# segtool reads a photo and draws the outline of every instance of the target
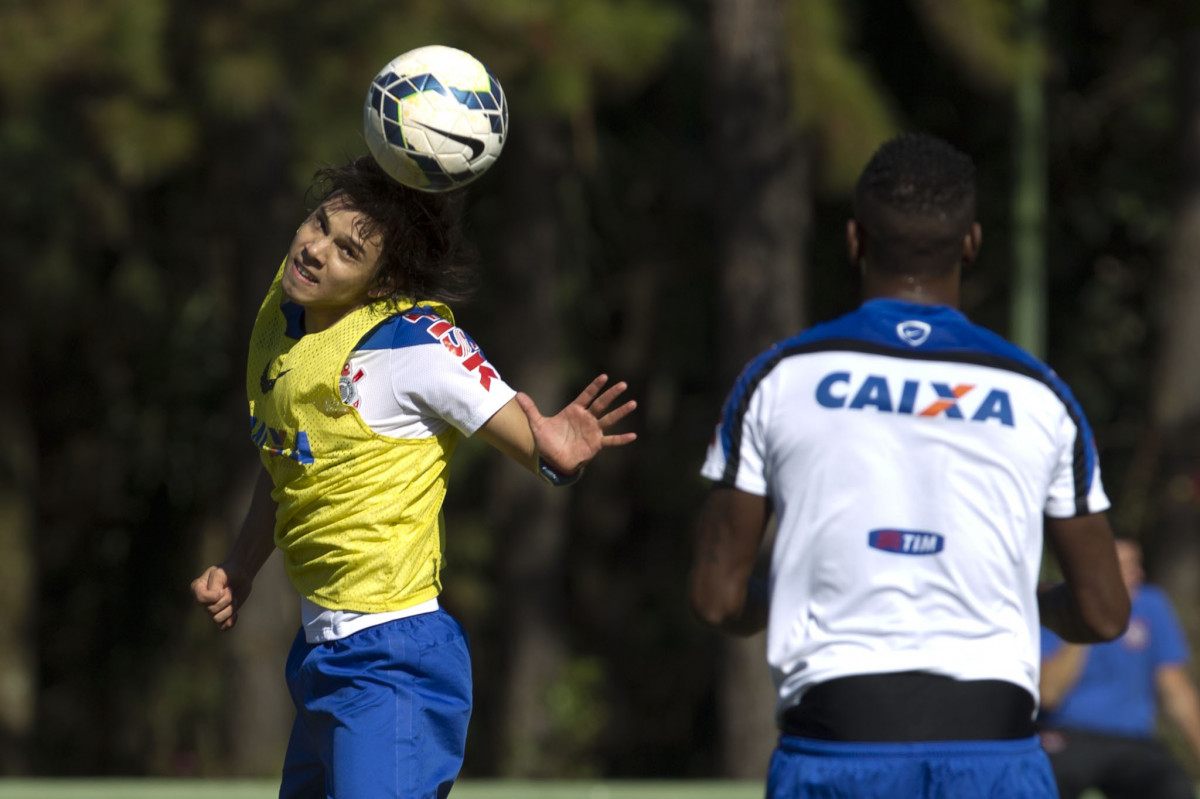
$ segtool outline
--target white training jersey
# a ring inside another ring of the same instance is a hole
[[[778,689],[779,713],[798,702],[807,688],[827,680],[854,675],[920,670],[964,680],[997,679],[1017,684],[1038,698],[1039,624],[1036,590],[1042,552],[1043,516],[1070,517],[1107,509],[1091,430],[1070,391],[1054,372],[1018,347],[975,325],[954,308],[876,299],[837,319],[779,343],[747,365],[729,397],[701,473],[719,484],[768,498],[777,522],[769,588],[768,659]]]
[[[358,344],[343,368],[339,384],[342,401],[355,409],[372,431],[393,438],[410,439],[436,436],[451,427],[470,437],[517,393],[501,379],[475,342],[463,330],[421,306],[387,319]],[[314,643],[340,639],[369,626],[438,609],[436,599],[400,611],[380,613],[358,613],[321,607],[301,597],[301,616],[307,642]]]

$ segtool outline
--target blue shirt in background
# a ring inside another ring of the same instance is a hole
[[[1186,663],[1190,657],[1188,644],[1168,597],[1161,589],[1151,585],[1142,585],[1132,598],[1131,616],[1126,632],[1116,641],[1091,646],[1078,681],[1055,710],[1041,712],[1040,721],[1044,726],[1072,728],[1115,735],[1144,738],[1154,737],[1157,729],[1157,699],[1155,673],[1160,666]],[[1041,633],[1042,659],[1053,657],[1065,644],[1057,635],[1043,627]]]

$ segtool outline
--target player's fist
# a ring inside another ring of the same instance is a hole
[[[194,600],[207,611],[221,630],[228,630],[236,624],[238,603],[245,598],[236,596],[233,583],[228,572],[221,566],[211,566],[191,583],[191,590]]]

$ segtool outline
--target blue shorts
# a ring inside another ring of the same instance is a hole
[[[768,799],[1016,799],[1057,799],[1058,795],[1050,765],[1037,737],[1012,740],[893,743],[848,743],[782,736],[771,760],[767,791]]]
[[[332,643],[308,644],[300,631],[289,654],[286,669],[287,684],[297,711],[285,759],[279,796],[283,799],[425,799],[446,797],[461,767],[472,704],[471,670],[466,636],[458,623],[444,610],[379,624]]]

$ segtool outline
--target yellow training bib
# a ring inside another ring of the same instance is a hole
[[[282,291],[280,270],[261,308],[253,330],[247,368],[247,386],[253,439],[274,482],[273,498],[277,503],[275,543],[282,550],[288,577],[301,594],[324,608],[363,612],[400,610],[438,596],[441,589],[440,575],[444,559],[444,525],[441,510],[447,487],[447,466],[459,436],[453,427],[434,437],[401,440],[370,431],[355,409],[342,402],[338,377],[350,354],[364,336],[394,313],[381,302],[356,309],[327,330],[306,336],[301,333],[303,308],[287,300]],[[451,321],[450,310],[442,304],[421,302]]]

